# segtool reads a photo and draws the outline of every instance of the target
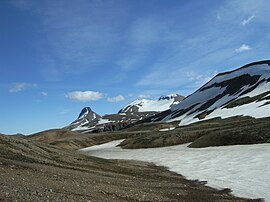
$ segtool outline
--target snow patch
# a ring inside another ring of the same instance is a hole
[[[147,112],[152,111],[159,112],[164,111],[170,109],[171,106],[179,103],[179,101],[175,101],[175,98],[180,95],[175,94],[171,94],[171,95],[162,96],[157,100],[139,99],[136,100],[131,103],[125,107],[120,110],[121,112],[125,112],[129,111],[132,112],[134,106],[138,108],[138,112]]]
[[[89,130],[90,128],[86,126],[77,126],[77,127],[72,129],[71,131],[78,131],[85,130]]]
[[[145,161],[152,162],[158,165],[167,167],[172,171],[176,172],[185,176],[189,179],[207,180],[208,185],[219,189],[226,188],[231,188],[234,195],[243,197],[254,198],[265,198],[265,202],[270,201],[269,183],[270,181],[270,171],[269,167],[270,163],[270,144],[242,145],[203,148],[197,149],[187,147],[188,144],[159,148],[139,149],[122,149],[116,146],[124,140],[118,140],[112,142],[82,149],[81,151],[89,154],[95,156],[108,159],[124,159]]]
[[[176,127],[172,127],[170,128],[166,128],[158,130],[162,132],[164,131],[168,131],[176,129],[174,128]]]
[[[107,119],[100,118],[97,124],[97,125],[102,124],[110,123],[113,122]]]

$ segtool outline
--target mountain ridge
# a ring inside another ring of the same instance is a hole
[[[182,102],[174,106],[165,112],[160,113],[149,119],[147,121],[162,121],[166,122],[175,121],[180,121],[179,125],[187,125],[199,121],[217,117],[226,118],[234,116],[242,115],[254,117],[266,117],[270,115],[264,106],[269,105],[270,83],[270,60],[259,61],[251,63],[234,70],[218,74],[205,84],[193,93],[185,98]]]
[[[157,100],[138,99],[119,110],[118,114],[111,114],[102,116],[95,119],[85,121],[76,128],[71,128],[71,130],[77,130],[80,132],[93,132],[112,131],[121,129],[126,126],[148,122],[170,122],[179,121],[179,127],[200,121],[215,118],[227,118],[235,116],[250,116],[256,118],[269,117],[270,113],[268,109],[270,109],[270,60],[263,60],[247,64],[234,70],[220,73],[215,76],[209,81],[193,93],[186,97],[175,94],[162,96]]]
[[[182,101],[184,97],[180,95],[176,94],[172,94],[159,97],[157,100],[142,99],[138,99],[132,102],[118,111],[118,113],[114,114],[107,114],[102,116],[94,112],[90,107],[86,107],[82,109],[77,119],[64,128],[69,130],[74,131],[85,133],[97,132],[112,131],[118,130],[123,128],[130,124],[154,115],[161,111],[167,110],[172,106]]]

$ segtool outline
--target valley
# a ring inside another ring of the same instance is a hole
[[[99,115],[89,107],[83,108],[77,119],[70,124],[62,128],[43,131],[27,136],[18,135],[12,136],[0,135],[0,181],[1,185],[0,200],[5,201],[59,201],[63,199],[67,201],[241,201],[269,201],[270,197],[267,190],[270,173],[267,168],[269,164],[270,120],[269,102],[270,72],[268,60],[249,64],[230,72],[220,73],[192,94],[186,97],[175,94],[162,96],[156,100],[138,99],[124,107],[114,114]]]
[[[270,202],[270,13],[270,0],[85,0],[0,0],[0,144],[0,202]]]

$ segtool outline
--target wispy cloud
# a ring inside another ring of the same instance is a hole
[[[35,42],[43,55],[44,68],[42,72],[45,78],[57,80],[60,77],[88,72],[98,69],[100,65],[105,64],[116,57],[115,52],[120,45],[118,43],[122,41],[121,34],[121,27],[126,20],[122,16],[129,12],[124,2],[116,6],[113,2],[95,1],[87,1],[83,0],[71,1],[60,0],[56,1],[15,0],[13,0],[13,5],[33,13],[40,20],[42,29],[40,30],[44,37],[41,37],[39,42]]]
[[[249,41],[251,37],[257,33],[252,30],[244,34],[239,23],[244,26],[256,19],[259,23],[264,23],[264,27],[268,27],[270,14],[267,10],[269,4],[269,0],[242,0],[236,1],[230,0],[214,5],[199,19],[195,20],[193,25],[183,22],[183,18],[189,16],[190,8],[197,7],[198,3],[187,3],[189,7],[186,11],[183,7],[170,9],[166,16],[161,16],[154,10],[149,9],[148,15],[134,15],[132,11],[134,5],[128,1],[110,3],[103,1],[86,1],[82,0],[69,2],[63,0],[55,1],[45,1],[41,4],[33,0],[17,0],[18,4],[25,8],[30,1],[28,10],[34,11],[42,23],[42,31],[45,37],[40,43],[44,55],[45,67],[43,71],[46,78],[55,80],[63,75],[88,73],[92,71],[102,71],[110,65],[111,72],[121,75],[123,80],[132,77],[132,81],[136,87],[149,88],[179,88],[185,86],[189,89],[194,89],[198,87],[198,83],[205,81],[217,69],[225,70],[231,68],[230,63],[241,64],[247,61],[258,59],[258,54],[245,59],[245,54],[234,54],[249,50],[250,46],[244,44],[236,49],[243,41]],[[194,72],[197,76],[196,82],[190,80],[186,72]],[[265,53],[262,57],[266,57],[268,51],[260,51]],[[253,41],[252,47],[259,47]],[[135,71],[133,75],[127,75],[131,71]],[[265,33],[269,33],[269,29],[265,29]],[[129,2],[128,6],[123,2]]]
[[[129,43],[133,45],[133,46],[142,47],[148,46],[152,44],[154,44],[167,38],[166,33],[168,29],[168,24],[162,22],[161,19],[157,19],[153,17],[144,18],[140,18],[134,21],[131,25],[127,31],[126,36],[128,39]]]
[[[183,62],[184,54],[182,51],[176,52],[176,55],[156,64],[154,70],[147,75],[142,78],[137,84],[138,87],[142,87],[169,88],[185,88],[196,90],[202,84],[215,75],[217,69],[221,66],[223,66],[222,61],[231,57],[234,55],[230,48],[225,48],[221,50],[215,50],[212,43],[210,41],[208,44],[207,50],[202,47],[196,47],[201,50],[198,54],[199,55],[195,54],[193,61],[187,62]],[[191,46],[197,46],[195,45],[201,41],[200,39],[194,41],[195,44],[189,44]],[[187,47],[184,51],[188,51],[188,45]],[[167,70],[170,69],[170,71]]]
[[[41,92],[41,95],[45,97],[48,96],[48,92],[43,92],[45,91]]]
[[[250,16],[249,18],[245,19],[241,22],[241,25],[245,26],[247,24],[251,22],[255,17],[255,15]]]
[[[66,94],[66,97],[71,100],[73,101],[82,102],[95,101],[100,99],[104,97],[104,94],[99,92],[89,91],[72,91],[74,92],[70,92]]]
[[[144,99],[149,98],[152,96],[145,94],[141,94],[137,97],[140,99]]]
[[[161,52],[165,51],[165,49],[169,48],[174,44],[182,40],[182,34],[178,31],[176,26],[165,20],[161,18],[154,16],[149,16],[136,19],[127,27],[124,37],[125,47],[125,52],[122,53],[116,63],[124,70],[138,69],[149,64],[154,62],[153,60],[149,61],[149,57],[151,59],[157,50]]]
[[[245,44],[243,44],[238,48],[233,51],[237,53],[238,53],[250,50],[253,49],[251,47]]]
[[[216,73],[214,73],[210,76],[211,75],[199,74],[198,74],[194,72],[187,72],[186,75],[189,80],[195,83],[199,86],[203,85],[204,84],[210,80]]]
[[[14,93],[15,93],[26,90],[27,89],[33,88],[37,87],[37,84],[31,83],[16,83],[14,84],[10,87],[9,92]]]
[[[233,1],[229,0],[222,3],[206,17],[200,20],[200,24],[191,30],[188,26],[184,33],[193,33],[187,36],[181,32],[182,41],[177,40],[172,45],[165,48],[163,54],[158,56],[158,60],[153,60],[150,65],[150,69],[137,83],[136,87],[149,88],[166,88],[189,89],[188,91],[192,92],[202,85],[215,75],[217,69],[219,72],[231,70],[241,65],[267,57],[265,45],[259,44],[252,38],[258,34],[258,29],[250,30],[244,33],[238,23],[245,19],[244,24],[250,23],[256,16],[256,20],[261,23],[260,26],[266,27],[265,35],[261,33],[263,38],[270,30],[269,23],[265,20],[270,18],[270,14],[265,9],[270,2],[263,0],[256,1],[248,0]],[[260,47],[260,54],[250,54],[252,49],[254,47]],[[252,41],[252,46],[245,44],[240,44],[244,41]],[[246,54],[235,54],[246,51]],[[250,16],[247,20],[244,16]]]
[[[125,100],[124,96],[120,95],[119,95],[115,97],[111,97],[107,98],[107,101],[110,102],[120,102]]]

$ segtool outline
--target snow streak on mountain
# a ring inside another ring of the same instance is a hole
[[[74,130],[81,130],[88,129],[88,127],[83,127],[83,125],[85,125],[97,119],[101,118],[101,116],[96,113],[92,111],[90,107],[86,107],[84,108],[83,108],[79,115],[77,119],[68,126],[69,129]]]
[[[180,125],[185,125],[203,120],[211,119],[216,117],[225,118],[236,116],[249,116],[257,118],[266,117],[270,116],[270,60],[266,61],[262,61],[249,64],[233,71],[223,73],[219,74],[195,92],[186,98],[180,103],[165,112],[158,114],[151,119],[151,121],[164,121],[168,122],[175,121],[180,121]]]

